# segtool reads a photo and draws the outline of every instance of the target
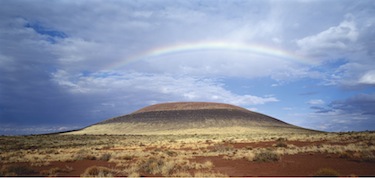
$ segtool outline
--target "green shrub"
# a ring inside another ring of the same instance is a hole
[[[278,161],[280,160],[280,156],[277,154],[271,151],[267,150],[268,151],[263,151],[259,153],[257,153],[253,159],[253,161],[260,162],[271,162]]]

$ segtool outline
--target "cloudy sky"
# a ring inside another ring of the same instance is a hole
[[[129,0],[115,1],[39,1],[1,0],[0,5],[0,134],[22,134],[41,133],[80,128],[113,117],[129,113],[148,105],[161,102],[184,101],[204,101],[228,103],[266,114],[302,127],[327,131],[356,131],[375,130],[375,1],[316,0],[274,1],[207,0],[199,1],[158,0],[142,1]]]

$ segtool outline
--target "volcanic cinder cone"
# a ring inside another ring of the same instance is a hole
[[[165,103],[153,105],[144,108],[127,115],[109,119],[77,131],[66,133],[69,134],[153,134],[236,134],[259,133],[309,133],[314,131],[298,127],[284,122],[277,119],[236,106],[219,103],[197,102],[179,102],[175,103]]]

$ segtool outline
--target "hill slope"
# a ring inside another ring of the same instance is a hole
[[[176,103],[167,103],[152,105],[141,109],[130,114],[106,120],[80,130],[68,133],[69,134],[228,134],[261,133],[282,133],[286,132],[305,133],[313,131],[288,124],[277,119],[236,106],[218,103],[196,102],[180,102]]]

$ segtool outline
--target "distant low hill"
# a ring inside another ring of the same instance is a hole
[[[318,132],[312,130],[306,129],[292,125],[266,115],[255,112],[233,105],[219,103],[197,102],[177,102],[175,103],[165,103],[153,105],[141,109],[130,114],[109,119],[79,130],[66,133],[64,134],[235,134],[258,133],[303,133]]]

